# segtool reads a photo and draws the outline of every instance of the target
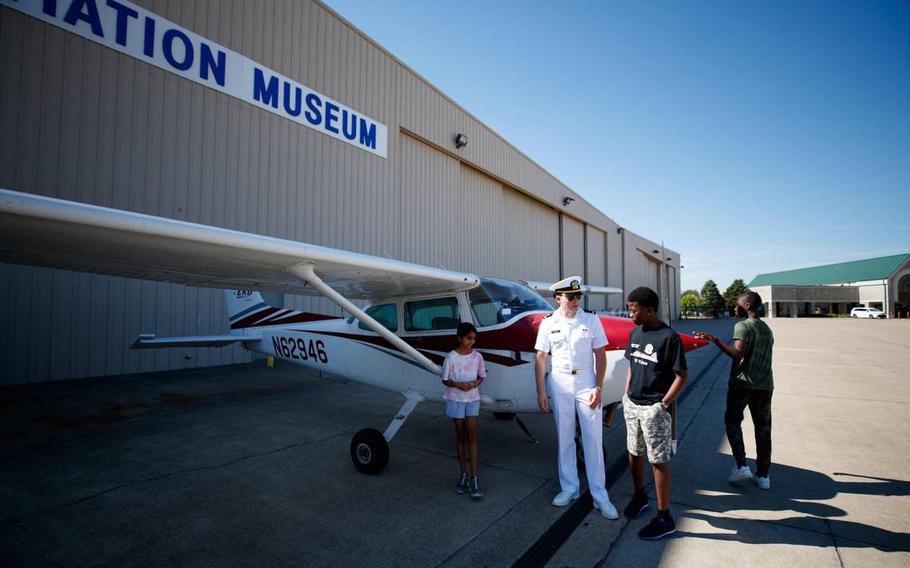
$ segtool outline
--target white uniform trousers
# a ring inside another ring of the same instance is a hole
[[[576,375],[557,369],[552,369],[548,381],[551,408],[556,422],[558,442],[558,469],[561,491],[580,493],[580,484],[577,468],[575,436],[575,418],[577,413],[581,432],[588,485],[593,501],[600,503],[608,502],[609,498],[605,485],[605,475],[602,439],[603,435],[602,416],[602,406],[595,409],[589,407],[590,393],[595,383],[594,369],[582,370]]]

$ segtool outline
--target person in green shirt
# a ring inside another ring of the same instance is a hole
[[[738,297],[735,309],[737,317],[743,318],[735,324],[732,345],[728,345],[715,336],[701,332],[695,334],[699,337],[711,341],[732,358],[730,377],[726,404],[725,419],[726,434],[736,463],[728,479],[731,484],[751,478],[760,489],[770,490],[769,470],[771,459],[771,402],[773,391],[772,352],[774,340],[771,330],[758,316],[758,311],[763,302],[757,293],[749,290]],[[744,418],[744,410],[748,405],[755,430],[757,456],[754,475],[746,463],[746,456],[741,425]]]

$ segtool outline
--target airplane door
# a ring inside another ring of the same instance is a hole
[[[420,299],[405,302],[402,307],[402,322],[404,330],[402,337],[429,358],[441,366],[446,354],[456,347],[456,328],[463,320],[462,307],[456,296],[447,297]],[[406,389],[424,393],[428,398],[437,399],[441,398],[442,388],[439,378],[417,364],[412,364],[406,372]]]

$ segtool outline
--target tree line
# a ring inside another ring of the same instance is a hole
[[[684,317],[700,314],[710,317],[716,317],[720,315],[726,310],[728,314],[732,314],[738,297],[749,289],[742,279],[737,279],[721,294],[714,280],[707,280],[700,291],[692,289],[683,291],[680,302],[680,307]]]

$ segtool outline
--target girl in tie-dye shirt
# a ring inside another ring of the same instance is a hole
[[[471,323],[463,322],[457,328],[458,347],[447,355],[443,364],[442,382],[445,386],[446,414],[454,420],[457,453],[461,474],[455,490],[459,495],[469,491],[472,498],[479,499],[484,495],[479,486],[477,475],[478,452],[477,439],[477,417],[479,413],[480,399],[479,387],[486,376],[485,366],[481,354],[472,349],[477,337],[476,328]],[[467,458],[469,454],[470,480],[468,476]]]

